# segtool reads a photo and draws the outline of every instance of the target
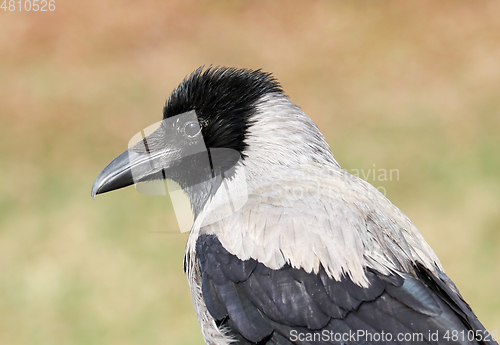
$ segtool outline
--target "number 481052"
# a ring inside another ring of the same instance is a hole
[[[55,0],[17,0],[19,1],[11,0],[3,0],[2,5],[1,3],[0,9],[11,11],[41,11],[39,12],[48,11],[55,11]]]

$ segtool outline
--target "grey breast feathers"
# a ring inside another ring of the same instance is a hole
[[[330,277],[339,280],[346,273],[354,283],[367,287],[368,283],[364,268],[372,268],[383,274],[394,272],[411,272],[413,264],[417,262],[434,272],[443,270],[435,254],[409,219],[372,185],[334,166],[328,169],[318,164],[305,164],[293,169],[278,166],[254,182],[249,178],[247,202],[241,209],[219,221],[195,230],[196,234],[215,234],[226,249],[241,260],[254,259],[272,269],[278,269],[287,264],[294,268],[302,268],[307,272],[318,273],[321,265]]]

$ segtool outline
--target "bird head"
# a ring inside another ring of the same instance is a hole
[[[284,95],[281,86],[271,74],[258,70],[227,68],[199,68],[188,77],[172,92],[163,109],[163,119],[159,128],[118,156],[105,167],[96,179],[92,188],[92,196],[118,189],[137,183],[166,179],[174,180],[186,191],[196,214],[221,183],[223,175],[239,162],[251,168],[259,166],[263,174],[268,166],[299,164],[304,160],[324,160],[336,164],[325,141],[314,123]]]

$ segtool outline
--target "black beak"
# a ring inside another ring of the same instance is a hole
[[[91,193],[92,198],[95,198],[95,195],[111,191],[132,185],[134,182],[134,178],[132,172],[132,166],[141,166],[141,160],[147,159],[147,155],[142,155],[132,151],[127,150],[118,156],[113,160],[103,169],[94,182]]]
[[[194,186],[207,181],[217,175],[223,174],[234,166],[240,158],[239,151],[221,148],[217,149],[207,150],[199,126],[197,133],[190,134],[193,129],[192,123],[197,123],[196,113],[192,111],[162,121],[161,127],[110,162],[100,173],[93,184],[91,194],[93,199],[96,195],[119,189],[141,182],[161,180],[168,178],[175,181],[184,188]]]
[[[95,195],[104,193],[126,187],[139,182],[165,179],[165,174],[164,169],[166,169],[175,161],[179,151],[174,148],[163,148],[150,153],[147,144],[146,138],[131,149],[124,152],[118,156],[113,160],[103,169],[94,182],[91,193],[93,199]]]

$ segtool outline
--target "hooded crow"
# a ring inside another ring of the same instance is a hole
[[[435,254],[409,219],[373,186],[341,169],[314,122],[285,95],[279,83],[271,74],[257,70],[212,67],[197,69],[173,91],[164,107],[162,124],[159,128],[113,160],[98,176],[92,188],[92,196],[142,182],[167,179],[175,181],[189,197],[195,220],[187,242],[184,263],[197,315],[206,344],[268,344],[496,344],[496,334],[486,331],[444,271]],[[219,192],[229,185],[241,192],[237,198],[239,205],[220,211]]]

